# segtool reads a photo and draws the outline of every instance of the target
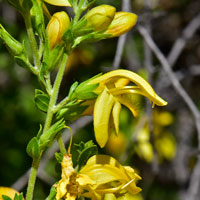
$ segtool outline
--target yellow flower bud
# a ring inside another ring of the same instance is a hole
[[[115,7],[108,5],[100,5],[90,10],[84,17],[87,21],[86,27],[88,28],[92,28],[96,31],[98,31],[105,30],[111,23],[115,15],[115,11],[116,11]]]
[[[112,22],[108,28],[105,33],[107,34],[111,34],[110,38],[111,37],[117,37],[129,31],[136,23],[137,19],[137,15],[132,13],[124,12],[117,12]]]
[[[58,12],[53,15],[50,20],[47,27],[47,35],[50,42],[50,47],[53,48],[57,43],[61,42],[62,38],[62,37],[65,32],[69,27],[70,25],[70,21],[69,17],[66,12],[62,11],[63,12]]]
[[[67,6],[71,7],[71,5],[68,0],[43,0],[46,2],[53,5],[58,6]]]

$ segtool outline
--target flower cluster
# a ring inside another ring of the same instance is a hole
[[[117,196],[121,196],[127,193],[134,195],[140,192],[142,190],[136,186],[136,182],[141,179],[139,175],[135,173],[133,169],[130,167],[120,165],[120,163],[113,158],[109,156],[105,155],[97,155],[93,156],[88,160],[86,164],[79,172],[75,172],[74,167],[73,169],[72,159],[70,154],[64,155],[61,165],[62,167],[62,174],[61,179],[56,186],[57,192],[56,199],[59,200],[63,198],[66,200],[75,200],[76,198],[81,196],[89,198],[93,200],[99,200],[104,199],[105,195],[111,193]]]
[[[81,42],[86,40],[92,41],[109,38],[117,37],[129,31],[136,23],[137,19],[137,15],[127,12],[116,12],[115,7],[108,5],[100,5],[90,10],[77,22],[70,22],[69,17],[64,11],[56,13],[52,16],[47,27],[47,35],[51,44],[51,48],[61,41],[62,37],[65,40],[69,40],[69,35],[66,34],[66,30],[70,28],[70,23],[72,24],[70,31],[69,30],[71,39],[75,42],[75,46]],[[48,0],[46,2],[59,6],[70,6],[69,2],[62,0],[58,1]]]
[[[157,95],[148,82],[138,75],[136,73],[121,69],[119,70],[112,71],[93,79],[86,84],[91,85],[99,84],[97,88],[93,91],[98,94],[98,98],[92,101],[88,101],[89,109],[84,113],[89,114],[88,110],[93,111],[94,115],[94,124],[95,136],[98,143],[101,147],[104,147],[108,140],[113,128],[115,133],[118,134],[119,130],[119,121],[121,106],[121,104],[125,106],[132,112],[133,116],[137,116],[137,111],[133,100],[137,94],[147,97],[154,105],[163,106],[167,105],[167,102]],[[131,83],[132,85],[128,84]]]

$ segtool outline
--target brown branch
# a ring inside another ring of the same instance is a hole
[[[194,34],[200,26],[200,13],[195,17],[194,17],[192,21],[187,25],[185,29],[184,29],[181,37],[177,39],[172,48],[167,58],[168,62],[171,67],[174,66],[175,63],[180,55],[186,44],[187,40],[189,40]]]

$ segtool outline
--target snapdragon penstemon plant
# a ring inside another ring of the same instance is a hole
[[[60,147],[60,153],[55,155],[60,163],[62,169],[61,180],[53,185],[47,200],[62,199],[69,200],[79,198],[103,199],[107,198],[116,199],[122,197],[128,199],[142,190],[136,186],[136,182],[142,178],[130,167],[121,165],[118,161],[111,157],[106,155],[95,155],[96,146],[90,141],[86,144],[82,143],[79,146],[79,151],[78,164],[74,169],[70,151],[72,143],[71,142],[67,151],[62,140],[61,133],[65,128],[69,128],[66,123],[87,114],[94,114],[94,130],[97,143],[103,148],[107,142],[112,130],[118,135],[119,129],[119,120],[121,105],[126,106],[136,117],[137,113],[132,100],[135,94],[139,94],[148,98],[154,105],[163,106],[167,104],[164,100],[157,95],[149,84],[145,80],[135,73],[127,70],[117,70],[109,72],[104,75],[100,74],[82,83],[75,82],[71,87],[68,94],[62,101],[58,102],[57,99],[64,72],[70,53],[79,45],[84,42],[96,42],[100,40],[119,36],[128,31],[136,24],[137,18],[136,14],[125,12],[117,12],[113,6],[107,5],[101,5],[88,10],[86,9],[96,0],[9,0],[7,1],[20,12],[24,19],[27,32],[32,49],[34,61],[31,63],[28,57],[23,43],[16,41],[0,24],[0,36],[18,64],[36,75],[41,85],[41,89],[35,89],[35,103],[40,110],[46,113],[46,118],[44,123],[35,137],[31,139],[27,146],[27,154],[32,157],[33,161],[27,189],[26,200],[32,200],[36,176],[40,161],[44,151],[51,145],[54,140],[57,140]],[[51,16],[45,4],[45,2],[56,6],[69,6],[73,8],[75,15],[73,19],[64,11],[55,13]],[[57,75],[52,85],[51,71],[58,67]],[[23,199],[24,196],[15,194],[15,199]],[[46,16],[49,20],[48,24],[45,24],[44,17]],[[84,16],[83,11],[87,12]]]

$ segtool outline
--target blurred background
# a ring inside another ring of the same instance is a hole
[[[72,54],[69,61],[61,89],[60,99],[67,94],[71,84],[76,81],[83,81],[102,71],[106,72],[113,69],[122,68],[131,70],[138,73],[150,83],[158,94],[168,102],[167,107],[151,109],[151,104],[140,96],[136,96],[135,104],[139,114],[137,118],[133,118],[131,114],[127,109],[123,108],[120,121],[120,133],[119,137],[112,136],[104,149],[98,152],[112,155],[123,164],[133,166],[143,179],[138,184],[143,190],[141,195],[137,196],[137,200],[180,200],[184,199],[192,200],[192,198],[186,198],[196,183],[200,187],[197,183],[191,181],[191,175],[195,168],[199,152],[196,126],[194,117],[184,100],[173,86],[171,79],[167,74],[158,58],[145,42],[145,36],[149,36],[154,41],[158,48],[165,56],[174,74],[195,104],[198,112],[200,104],[200,0],[122,0],[115,1],[107,0],[97,0],[94,6],[102,4],[109,4],[115,6],[118,11],[122,10],[136,13],[138,17],[137,26],[127,34],[118,38],[104,40],[94,44],[85,44],[78,47]],[[26,192],[27,173],[31,165],[31,159],[26,153],[26,146],[28,142],[39,130],[39,124],[43,123],[45,115],[36,108],[34,101],[34,89],[40,87],[36,78],[29,72],[17,65],[9,53],[0,39],[0,186],[12,186],[21,191]],[[52,151],[47,152],[38,175],[34,199],[43,200],[49,192],[50,185],[60,178],[60,170],[54,157],[54,152],[57,147],[53,145]],[[6,1],[0,0],[0,22],[14,38],[24,42],[28,50],[29,45],[22,17]],[[91,117],[85,117],[71,124],[74,134],[74,144],[83,141],[94,140],[94,135]],[[64,8],[56,8],[47,4],[51,14]],[[73,16],[72,10],[67,7],[66,12]],[[76,159],[76,149],[73,149],[74,159]],[[198,195],[193,199],[197,200],[200,193],[200,188]],[[65,135],[67,141],[68,131]]]

